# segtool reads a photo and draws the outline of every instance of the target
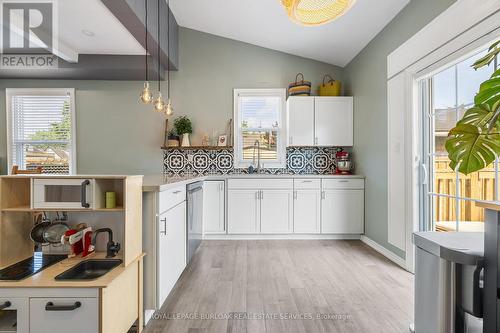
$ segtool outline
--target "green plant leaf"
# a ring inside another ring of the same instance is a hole
[[[495,71],[491,77],[491,78],[483,82],[480,86],[479,92],[475,95],[474,101],[476,105],[487,104],[492,110],[495,104],[500,100],[500,69]]]
[[[457,170],[465,175],[482,169],[494,161],[496,157],[500,152],[500,133],[496,132],[485,133],[478,127],[468,124],[459,124],[449,132],[449,136],[446,142],[445,147],[449,154],[450,161],[450,166],[453,170]]]
[[[481,105],[477,106],[474,106],[466,111],[462,119],[457,122],[457,125],[467,124],[479,127],[483,127],[490,122],[493,117],[495,113],[490,109],[488,105]]]
[[[489,47],[488,52],[487,54],[476,61],[472,66],[476,70],[480,68],[488,65],[494,60],[496,56],[500,51],[500,40],[498,40]]]

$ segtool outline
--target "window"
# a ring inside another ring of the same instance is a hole
[[[487,51],[483,51],[447,68],[420,82],[420,92],[423,108],[425,114],[423,128],[423,156],[427,157],[426,165],[429,171],[425,192],[427,203],[424,199],[423,225],[421,229],[426,230],[449,231],[484,231],[484,210],[475,206],[475,201],[498,201],[498,183],[499,185],[498,161],[484,169],[466,176],[449,168],[450,161],[445,146],[448,132],[472,105],[480,84],[490,77],[497,65],[496,61],[476,71],[470,66]]]
[[[7,117],[8,165],[9,173],[13,165],[17,165],[21,169],[33,170],[41,166],[44,173],[61,174],[72,174],[76,172],[75,146],[74,89],[6,89]]]
[[[285,117],[284,113],[285,107],[286,93],[285,89],[234,89],[234,128],[235,138],[234,142],[235,162],[235,168],[245,168],[253,164],[256,166],[258,153],[260,153],[261,167],[270,168],[284,168],[286,156],[285,137],[286,139]]]

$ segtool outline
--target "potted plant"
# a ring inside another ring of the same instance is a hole
[[[466,175],[484,168],[494,161],[496,157],[500,155],[500,69],[497,69],[489,79],[480,84],[479,90],[474,99],[474,105],[466,111],[462,119],[458,121],[455,127],[450,130],[445,146],[450,160],[450,167]],[[496,57],[500,50],[500,40],[491,45],[486,55],[475,62],[472,66],[476,70],[482,67],[489,65]]]
[[[182,136],[182,142],[181,146],[190,146],[189,136],[192,132],[192,124],[190,120],[187,116],[180,116],[174,120],[174,127],[176,131],[179,136]]]
[[[173,128],[168,131],[167,139],[168,139],[169,146],[178,146],[180,141],[179,135],[177,135],[176,130]]]

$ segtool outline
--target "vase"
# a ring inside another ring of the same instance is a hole
[[[181,146],[186,147],[190,146],[189,133],[184,133],[182,136],[182,142]]]

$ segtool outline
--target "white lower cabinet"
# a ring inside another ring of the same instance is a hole
[[[30,333],[65,333],[69,332],[76,333],[97,333],[99,330],[99,303],[98,298],[29,298],[29,319]]]
[[[186,265],[186,201],[183,202],[161,214],[159,218],[159,224],[158,259],[158,267],[157,275],[158,282],[157,295],[159,307],[162,305],[182,273]]]
[[[230,189],[228,192],[228,234],[251,234],[260,233],[260,190]]]
[[[0,332],[10,332],[25,333],[29,332],[29,298],[22,298],[4,297],[0,296],[0,306],[3,310],[0,310]]]
[[[323,191],[322,195],[323,197],[321,208],[321,233],[344,234],[362,234],[364,231],[364,190],[358,189],[328,189]]]
[[[205,181],[203,187],[203,234],[221,234],[225,233],[225,181]]]
[[[263,190],[260,192],[261,218],[261,233],[272,234],[282,234],[291,233],[293,229],[292,227],[293,217],[293,191],[289,190]]]
[[[320,190],[310,190],[306,189],[304,190],[295,190],[294,195],[294,210],[293,208],[294,233],[303,234],[311,234],[320,233],[320,218],[321,196]]]

